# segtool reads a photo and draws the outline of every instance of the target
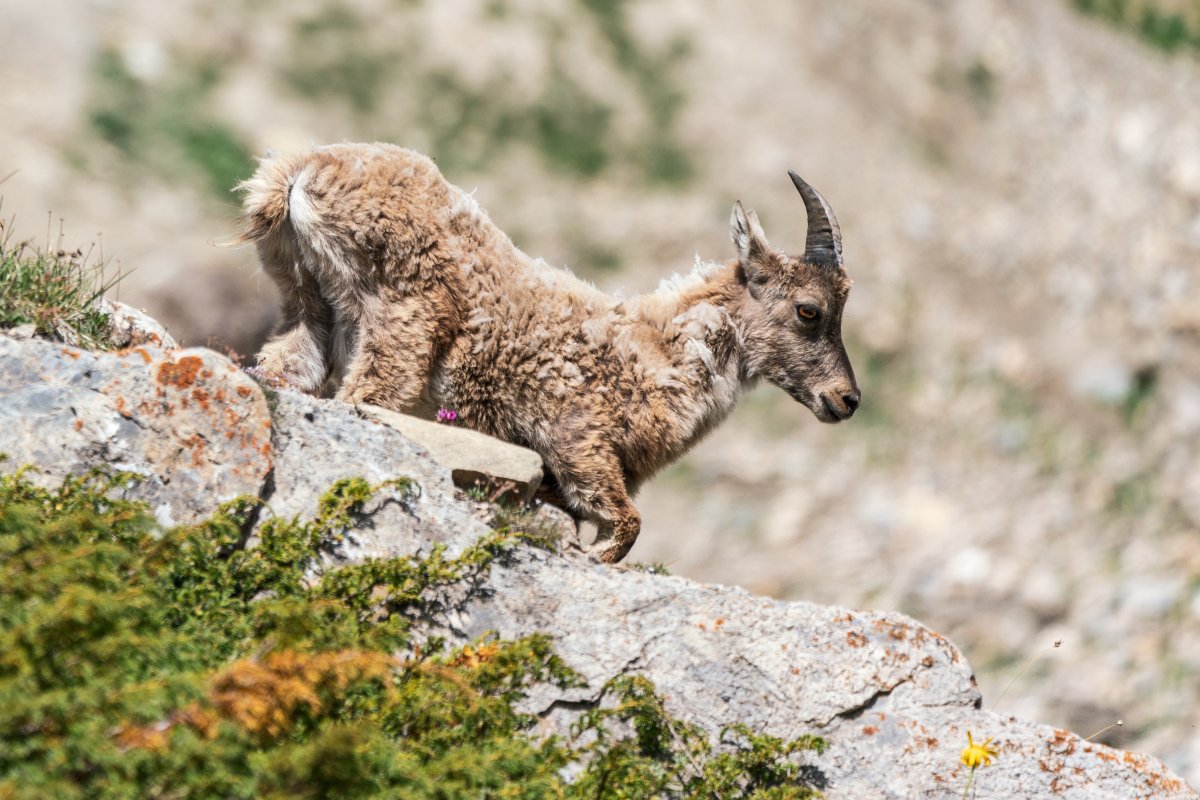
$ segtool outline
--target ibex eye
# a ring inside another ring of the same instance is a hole
[[[815,306],[811,304],[802,303],[796,305],[796,312],[800,319],[809,322],[817,320],[820,315],[820,310]]]

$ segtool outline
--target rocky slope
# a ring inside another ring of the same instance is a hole
[[[976,776],[978,797],[1200,798],[1157,759],[1089,742],[1072,733],[985,710],[968,661],[951,642],[907,616],[758,598],[742,590],[603,565],[585,556],[568,534],[556,553],[530,547],[494,567],[483,585],[455,587],[430,602],[444,635],[463,642],[491,630],[510,638],[542,630],[553,636],[558,653],[587,679],[588,687],[564,690],[545,687],[525,701],[545,732],[564,731],[581,711],[605,700],[595,688],[620,674],[644,674],[664,693],[671,711],[714,734],[733,721],[782,737],[816,732],[831,743],[810,776],[832,798],[958,797],[968,775],[958,758],[968,732],[993,739],[1000,756]],[[376,483],[405,476],[420,485],[418,497],[391,503],[385,490],[327,567],[369,558],[416,553],[439,541],[458,551],[486,532],[490,506],[469,500],[451,484],[449,469],[395,430],[338,403],[285,392],[267,394],[225,357],[204,349],[169,350],[146,344],[113,354],[95,353],[41,340],[0,336],[0,448],[15,464],[32,463],[47,482],[97,465],[134,472],[145,478],[129,492],[150,505],[163,526],[196,518],[221,501],[246,493],[263,496],[270,514],[312,516],[319,490],[336,478],[360,474]]]

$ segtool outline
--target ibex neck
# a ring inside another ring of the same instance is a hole
[[[658,340],[665,362],[657,371],[663,402],[672,409],[672,431],[665,432],[670,459],[676,457],[710,431],[726,417],[737,403],[745,380],[745,362],[739,318],[746,288],[739,282],[737,265],[698,265],[691,275],[668,280],[654,293],[638,298],[636,314],[644,330]]]
[[[714,364],[722,373],[727,373],[727,367],[736,366],[733,375],[740,381],[744,378],[742,336],[739,320],[746,292],[744,284],[739,278],[740,269],[736,263],[698,265],[691,275],[678,281],[674,286],[665,286],[660,290],[672,293],[673,321],[679,333],[684,334],[682,342],[692,339],[700,339],[712,352]]]

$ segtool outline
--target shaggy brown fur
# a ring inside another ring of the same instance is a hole
[[[739,258],[726,264],[698,264],[690,276],[667,282],[656,292],[622,301],[519,251],[467,193],[447,182],[432,161],[416,152],[385,144],[344,144],[266,159],[245,185],[245,238],[256,242],[262,263],[282,292],[283,320],[280,332],[257,355],[261,368],[312,394],[336,385],[339,400],[425,414],[440,406],[455,409],[464,425],[540,452],[566,509],[597,524],[596,554],[609,563],[625,557],[640,531],[640,518],[630,498],[643,481],[682,454],[728,415],[746,387],[762,377],[778,385],[827,423],[850,417],[858,403],[858,389],[840,337],[840,322],[850,282],[838,264],[804,260],[771,250],[754,214],[735,204],[731,224]]]

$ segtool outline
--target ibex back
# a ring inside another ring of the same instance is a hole
[[[641,520],[630,498],[644,480],[681,455],[729,414],[743,391],[762,377],[783,389],[825,423],[847,419],[859,405],[859,391],[841,339],[841,316],[851,283],[842,266],[840,230],[825,199],[795,174],[789,173],[807,208],[808,226],[805,254],[791,257],[770,247],[754,213],[735,203],[730,227],[738,258],[723,264],[703,264],[646,295],[617,300],[567,273],[523,254],[466,193],[446,181],[432,161],[416,152],[385,144],[344,144],[265,159],[245,189],[245,238],[256,242],[261,261],[282,292],[282,325],[258,356],[260,368],[304,392],[336,389],[337,399],[417,414],[452,407],[464,425],[535,450],[543,456],[559,505],[599,527],[593,550],[608,563],[623,559],[639,534]]]

